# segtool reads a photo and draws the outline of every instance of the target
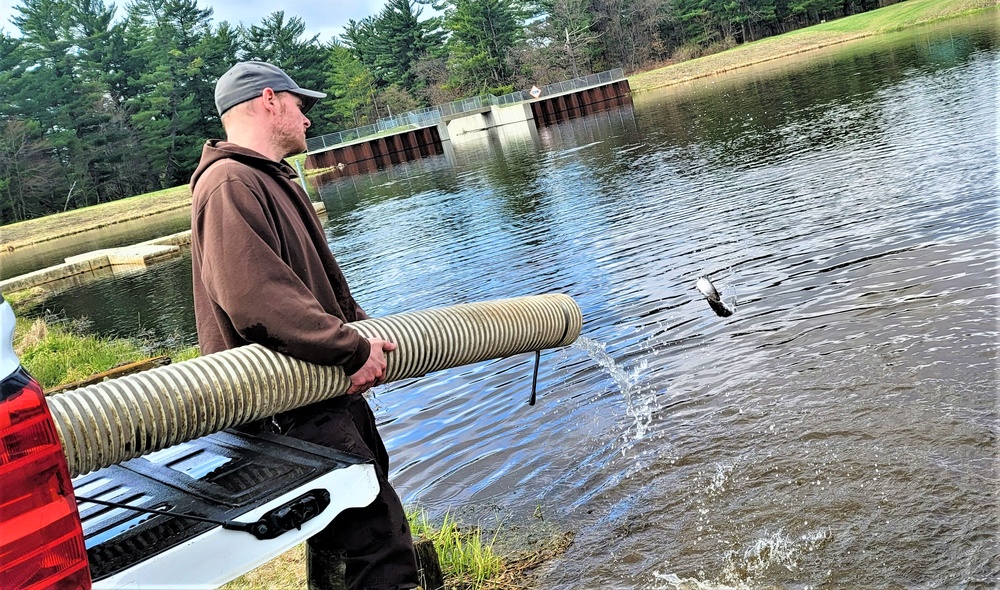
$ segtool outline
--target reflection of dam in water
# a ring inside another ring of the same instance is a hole
[[[306,169],[324,171],[317,179],[319,183],[344,176],[366,173],[416,159],[444,155],[453,160],[454,143],[461,144],[462,135],[493,129],[522,128],[530,135],[537,135],[537,128],[552,125],[574,118],[631,104],[630,86],[619,70],[534,89],[532,93],[518,93],[504,97],[482,100],[478,97],[395,118],[392,122],[398,129],[330,145],[326,138],[341,139],[342,133],[310,139],[310,150],[307,155]],[[408,117],[414,124],[407,124]]]

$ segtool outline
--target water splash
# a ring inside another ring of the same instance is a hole
[[[769,579],[768,572],[777,567],[792,571],[798,570],[798,563],[803,554],[813,551],[830,539],[830,532],[826,528],[807,532],[797,537],[789,536],[780,531],[755,540],[740,551],[733,551],[727,554],[724,580],[729,582],[742,581],[755,582]]]
[[[726,487],[732,477],[732,473],[736,466],[736,463],[725,465],[716,462],[716,471],[711,480],[705,489],[706,493],[709,498],[714,498],[726,491]]]
[[[742,283],[740,281],[740,277],[732,266],[726,268],[727,275],[720,281],[719,291],[723,294],[722,300],[734,313],[737,311],[739,296],[739,292],[742,287]],[[741,251],[745,252],[748,249],[746,245],[741,243],[744,241],[740,239],[741,245]]]
[[[797,537],[789,536],[780,531],[755,539],[740,550],[731,551],[726,554],[726,563],[717,579],[708,579],[704,572],[699,571],[696,578],[683,578],[674,573],[653,572],[652,576],[655,583],[646,587],[658,590],[749,590],[768,585],[773,578],[774,568],[781,568],[793,572],[799,569],[799,562],[804,555],[817,549],[831,539],[832,535],[828,529],[823,528],[807,532]]]
[[[640,361],[632,370],[627,370],[621,366],[607,353],[605,344],[581,335],[572,346],[583,351],[611,376],[626,402],[628,415],[635,420],[634,435],[634,440],[641,440],[648,432],[652,421],[654,394],[648,389],[641,386],[642,373],[648,368],[648,363],[644,360]]]
[[[751,587],[745,584],[733,585],[700,580],[693,578],[682,578],[675,574],[671,573],[665,574],[658,572],[654,572],[653,578],[663,584],[658,584],[647,586],[647,588],[659,590],[751,590]]]

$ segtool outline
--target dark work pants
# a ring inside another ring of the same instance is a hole
[[[374,415],[363,395],[344,395],[285,413],[275,417],[284,435],[373,460],[380,489],[374,501],[366,507],[345,509],[323,530],[307,541],[311,566],[318,561],[328,559],[331,554],[339,554],[344,562],[346,588],[353,590],[392,590],[414,588],[418,583],[416,562],[411,534],[401,501],[388,481],[388,454],[377,430]],[[310,576],[310,590],[330,590],[314,587],[314,576]]]

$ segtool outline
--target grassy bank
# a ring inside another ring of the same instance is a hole
[[[446,590],[521,590],[531,587],[532,572],[539,566],[565,551],[571,542],[572,534],[550,534],[542,546],[534,546],[528,550],[517,552],[502,551],[498,548],[500,535],[509,534],[503,528],[490,532],[474,527],[463,527],[447,516],[438,524],[430,523],[422,511],[411,511],[408,515],[414,536],[432,540],[434,544],[444,576]],[[270,562],[222,586],[221,590],[307,590],[305,545],[301,544]]]
[[[170,348],[141,338],[117,339],[100,337],[87,333],[88,327],[86,320],[70,321],[56,317],[30,320],[25,317],[38,293],[29,290],[5,296],[14,308],[17,317],[14,335],[14,349],[24,366],[39,382],[45,390],[76,382],[119,366],[157,356],[169,356],[175,363],[198,356],[197,347]]]
[[[991,9],[996,10],[997,0],[907,0],[880,9],[851,16],[742,45],[711,55],[669,65],[630,76],[629,81],[632,92],[642,92],[724,72],[846,42]]]
[[[170,211],[190,207],[192,200],[192,195],[188,184],[119,200],[2,226],[0,232],[3,250],[10,252],[28,245],[36,244],[89,231]],[[305,154],[287,159],[294,166],[296,161],[304,166]]]
[[[422,512],[412,511],[408,515],[411,528],[415,537],[429,538],[434,542],[442,570],[448,578],[449,588],[464,589],[482,589],[504,572],[504,562],[492,549],[492,544],[484,540],[480,530],[461,531],[454,522],[447,519],[438,527],[431,525]],[[221,590],[303,590],[307,589],[305,544],[301,544],[277,558],[223,586]],[[502,588],[491,584],[491,588]]]
[[[181,186],[119,200],[6,225],[0,227],[2,235],[2,248],[9,252],[28,245],[41,243],[55,239],[106,227],[120,222],[136,220],[145,217],[190,206],[191,202],[191,194],[188,186]]]

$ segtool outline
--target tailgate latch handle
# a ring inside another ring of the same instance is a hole
[[[223,521],[192,514],[173,512],[165,508],[154,509],[134,506],[77,495],[75,497],[78,503],[89,503],[139,512],[164,515],[179,518],[190,519],[220,525],[225,529],[251,533],[259,540],[273,539],[294,528],[298,530],[306,522],[310,520],[327,508],[330,503],[330,492],[325,489],[319,488],[310,491],[266,513],[257,521],[248,523],[231,520]]]
[[[325,510],[330,503],[330,492],[325,489],[314,489],[266,513],[257,521],[250,523],[228,521],[223,524],[223,528],[231,530],[239,530],[251,533],[259,540],[273,539],[294,528],[299,530],[304,523],[315,517]]]

